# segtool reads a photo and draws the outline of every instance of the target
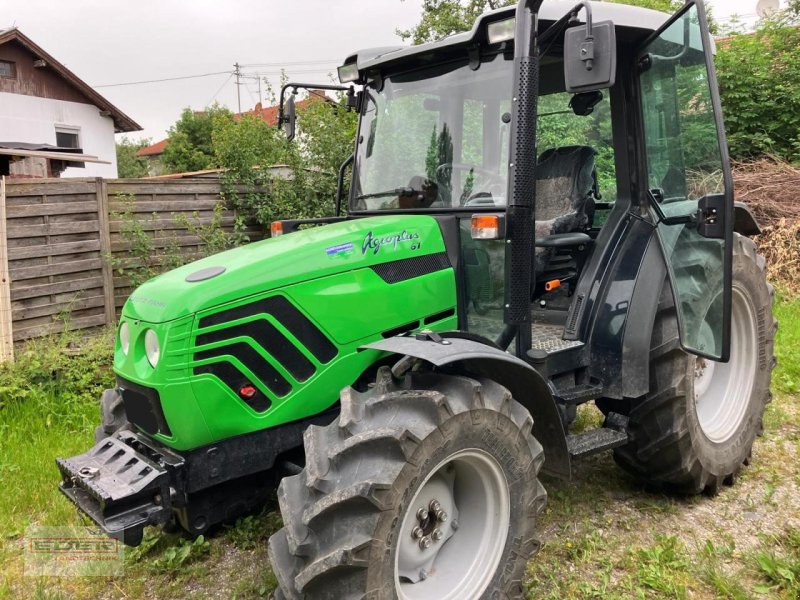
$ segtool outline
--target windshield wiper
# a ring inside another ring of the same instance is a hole
[[[366,194],[356,196],[356,200],[358,200],[391,196],[412,197],[416,193],[420,193],[409,187],[402,187],[384,191]]]

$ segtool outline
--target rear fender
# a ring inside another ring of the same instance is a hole
[[[751,237],[760,234],[762,231],[754,215],[747,205],[741,202],[734,202],[734,231],[744,236]]]
[[[506,387],[515,399],[530,412],[534,420],[533,435],[544,448],[545,456],[544,471],[559,477],[570,479],[570,457],[567,447],[566,435],[558,408],[546,381],[536,370],[520,359],[497,348],[469,339],[449,338],[439,341],[409,337],[394,337],[363,346],[362,348],[384,351],[403,356],[409,356],[423,360],[435,366],[488,378]]]

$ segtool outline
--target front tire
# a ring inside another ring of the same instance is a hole
[[[729,363],[717,363],[686,353],[680,346],[676,311],[669,286],[665,285],[655,323],[651,346],[650,391],[641,402],[633,402],[629,414],[630,443],[615,450],[615,460],[621,467],[647,482],[658,484],[683,493],[717,493],[721,483],[732,484],[743,465],[749,462],[755,437],[761,433],[763,413],[770,398],[770,380],[775,361],[773,351],[776,328],[771,309],[773,290],[766,281],[764,258],[757,255],[753,241],[735,233],[733,257],[731,355]]]
[[[464,600],[483,597],[514,598],[523,596],[522,581],[527,560],[539,547],[534,535],[536,518],[546,504],[546,494],[537,477],[543,461],[543,450],[531,435],[532,420],[528,412],[501,386],[489,380],[430,373],[413,373],[397,384],[387,368],[382,368],[374,387],[362,395],[349,388],[342,394],[341,416],[328,427],[310,427],[305,433],[306,468],[303,473],[282,480],[278,494],[285,527],[270,538],[269,553],[281,590],[275,597],[334,599],[355,598],[417,600]]]

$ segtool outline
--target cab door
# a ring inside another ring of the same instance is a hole
[[[717,360],[728,361],[730,340],[733,202],[731,170],[713,61],[713,46],[708,30],[705,8],[701,0],[689,3],[643,44],[638,55],[638,82],[643,163],[642,179],[647,183],[642,195],[650,209],[668,266],[679,324],[681,343],[687,352]]]

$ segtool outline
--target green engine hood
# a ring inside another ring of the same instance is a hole
[[[309,280],[416,256],[446,251],[437,221],[428,215],[389,215],[347,221],[300,231],[250,244],[208,257],[155,277],[136,289],[123,308],[123,316],[151,323],[171,321],[237,299]],[[202,275],[219,273],[207,278]]]

